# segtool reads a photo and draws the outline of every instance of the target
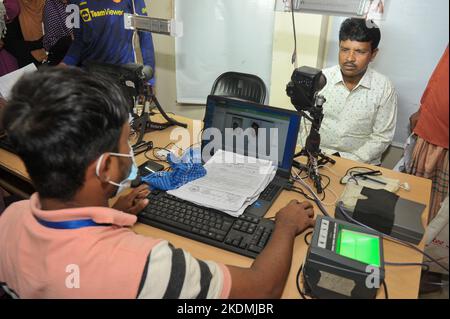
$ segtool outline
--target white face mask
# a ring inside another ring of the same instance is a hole
[[[119,157],[124,157],[131,158],[132,160],[132,165],[128,177],[119,183],[114,182],[112,181],[108,181],[108,183],[118,187],[118,189],[116,193],[116,196],[121,193],[125,190],[131,187],[131,182],[137,178],[138,173],[138,169],[136,164],[134,155],[132,147],[130,145],[130,153],[128,154],[114,153],[108,153],[109,155]],[[99,178],[100,176],[100,167],[105,154],[102,154],[97,161],[96,170],[96,174]]]

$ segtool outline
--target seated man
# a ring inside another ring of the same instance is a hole
[[[25,75],[14,87],[4,115],[4,125],[19,155],[23,161],[37,191],[30,199],[10,205],[0,218],[0,284],[8,293],[21,298],[275,298],[281,296],[289,273],[295,236],[314,225],[314,212],[311,203],[293,201],[277,214],[275,229],[266,247],[248,269],[222,265],[215,262],[197,260],[188,253],[171,245],[165,240],[137,235],[130,228],[137,220],[136,216],[108,207],[108,200],[126,185],[135,169],[134,159],[128,141],[130,130],[128,122],[127,102],[114,83],[74,68],[53,68]],[[143,204],[141,210],[149,200],[136,196]],[[128,206],[134,205],[132,199]]]
[[[391,82],[384,76],[370,68],[369,64],[374,60],[378,53],[378,47],[381,37],[380,29],[371,22],[366,22],[365,20],[352,18],[343,22],[340,33],[339,65],[322,71],[327,78],[327,84],[321,93],[328,100],[324,105],[324,117],[320,131],[322,139],[321,145],[324,152],[330,154],[338,152],[343,157],[362,162],[377,165],[381,164],[381,157],[393,140],[396,126],[397,114],[397,94]],[[303,146],[306,138],[306,133],[302,131],[301,141]]]

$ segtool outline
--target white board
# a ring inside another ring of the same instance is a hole
[[[221,73],[232,71],[254,74],[262,78],[269,91],[271,78],[273,38],[275,7],[275,0],[175,0],[175,17],[177,21],[183,22],[184,36],[176,39],[176,67],[177,103],[205,104],[214,82]]]

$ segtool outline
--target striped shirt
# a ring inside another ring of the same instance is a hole
[[[229,294],[231,283],[231,278],[226,267],[210,261],[202,261],[194,258],[188,253],[180,249],[176,249],[165,240],[153,248],[148,259],[141,282],[138,295],[138,299],[210,299],[227,298]]]
[[[231,277],[227,267],[214,262],[197,260],[184,250],[175,248],[166,241],[135,234],[131,228],[137,220],[136,216],[105,207],[92,207],[68,209],[52,211],[42,210],[38,194],[33,194],[30,199],[12,204],[0,217],[0,286],[17,298],[37,298],[54,299],[81,298],[86,299],[101,298],[110,299],[159,298],[170,299],[181,298],[185,299],[228,298],[231,287]],[[55,228],[51,225],[77,221],[93,221],[97,225],[82,226],[78,228]],[[77,287],[73,287],[72,283],[78,281]],[[73,272],[75,266],[78,272]]]

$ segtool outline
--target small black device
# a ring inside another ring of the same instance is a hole
[[[385,276],[383,246],[382,238],[375,232],[359,226],[328,217],[318,217],[311,242],[303,268],[304,289],[306,294],[319,299],[372,299],[376,297],[379,288],[384,281]]]
[[[142,141],[138,143],[137,143],[132,146],[133,151],[135,156],[153,149],[153,143],[152,141],[146,142]]]
[[[139,174],[141,177],[145,177],[151,174],[164,170],[164,166],[161,164],[151,160],[150,160],[139,166],[138,171],[139,169]]]
[[[270,239],[275,223],[271,220],[262,218],[246,213],[238,218],[235,218],[216,210],[199,206],[180,199],[161,191],[153,190],[148,198],[151,203],[138,216],[139,222],[146,224],[189,238],[229,251],[252,258],[255,258],[264,248]]]
[[[311,129],[309,135],[306,140],[306,144],[300,153],[295,154],[295,158],[304,156],[309,159],[306,165],[300,164],[296,164],[302,171],[306,171],[312,179],[319,194],[323,192],[320,173],[319,175],[318,167],[329,163],[335,164],[335,161],[322,153],[320,148],[321,138],[319,133],[322,121],[324,116],[323,111],[323,106],[326,100],[323,96],[318,94],[327,84],[327,79],[320,70],[310,67],[304,66],[295,70],[292,75],[291,80],[288,84],[286,90],[287,95],[291,98],[291,102],[298,111],[307,119],[312,123]]]

